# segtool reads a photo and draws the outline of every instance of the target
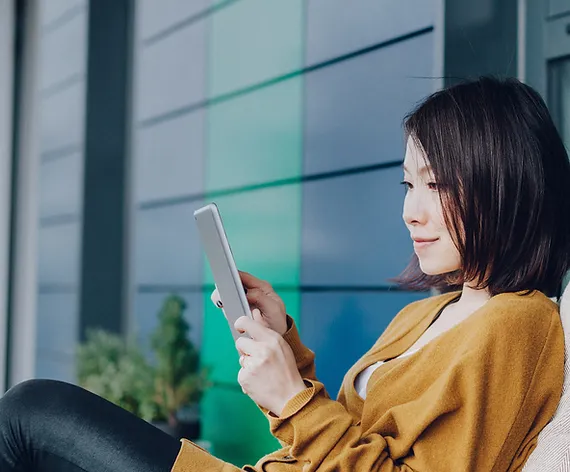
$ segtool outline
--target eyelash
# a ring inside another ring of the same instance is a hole
[[[406,181],[401,181],[400,184],[405,186],[406,190],[407,191],[413,189],[413,187],[411,183]],[[428,182],[427,184],[430,189],[431,190],[436,191],[438,190],[438,186],[437,183],[433,182]]]

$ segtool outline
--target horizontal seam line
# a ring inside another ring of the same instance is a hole
[[[137,128],[142,129],[189,114],[197,110],[227,101],[302,75],[307,74],[344,61],[411,39],[433,31],[433,25],[401,36],[349,53],[309,66],[249,86],[192,104],[175,109],[159,115],[138,121]]]
[[[141,40],[141,44],[146,47],[150,46],[161,40],[197,22],[205,19],[209,16],[230,5],[237,3],[240,0],[231,0],[221,4],[212,6],[200,12],[194,14],[155,33],[147,38]]]
[[[198,193],[166,198],[143,202],[138,204],[138,209],[143,210],[153,209],[193,202],[208,199],[218,198],[218,197],[245,193],[269,188],[278,187],[316,181],[338,178],[350,175],[355,175],[398,167],[402,164],[403,160],[398,160],[357,167],[301,176],[294,177],[256,184]]]

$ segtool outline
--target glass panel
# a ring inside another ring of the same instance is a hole
[[[78,321],[77,317],[78,307],[78,297],[76,293],[40,293],[38,297],[37,314],[37,349],[65,354],[69,356],[74,356],[76,345],[78,338]]]
[[[272,1],[262,0],[240,0],[216,12],[211,18],[211,29],[209,61],[209,97],[217,96],[297,70],[302,67],[303,42],[303,0]]]
[[[434,91],[433,80],[424,77],[432,76],[433,62],[433,34],[427,34],[420,37],[361,56],[311,73],[306,76],[306,123],[304,172],[310,174],[403,159],[404,151],[402,127],[402,120],[415,104]]]
[[[213,381],[223,382],[237,385],[237,376],[240,368],[239,363],[239,356],[227,322],[222,311],[213,305],[210,298],[211,292],[207,290],[204,294],[204,326],[202,346],[202,364],[213,367],[212,376]],[[276,290],[284,302],[288,312],[294,319],[298,320],[299,295],[297,291],[282,291]]]
[[[159,1],[153,0],[138,0],[136,5],[137,9],[137,22],[138,36],[140,39],[147,38],[156,34],[162,32],[179,23],[207,9],[212,0],[163,0]]]
[[[41,23],[45,26],[74,13],[74,12],[78,12],[85,7],[87,0],[50,0],[48,1],[44,1],[40,3],[41,7],[40,11],[41,13]]]
[[[248,185],[299,176],[302,166],[302,78],[297,78],[218,104],[208,109],[208,138],[207,187],[208,191]]]
[[[136,133],[137,138],[136,151],[134,158],[134,185],[136,190],[135,201],[139,203],[191,194],[199,194],[203,192],[204,141],[204,119],[205,113],[203,109],[177,118],[139,129]]]
[[[212,453],[217,457],[238,467],[248,464],[254,464],[263,456],[281,448],[279,442],[270,434],[267,420],[251,399],[243,393],[239,385],[235,388],[221,386],[210,389],[206,394],[201,406],[203,438],[212,442],[213,448]]]
[[[202,281],[202,257],[203,251],[200,244],[193,214],[194,210],[203,205],[202,201],[145,210],[139,210],[136,215],[135,232],[135,279],[137,284],[162,285],[200,285]]]
[[[432,25],[434,21],[433,15],[436,8],[433,0],[360,0],[356,2],[348,2],[344,0],[312,0],[307,3],[307,43],[306,64],[313,64],[395,38]],[[390,62],[390,66],[398,64]]]
[[[198,21],[152,44],[139,47],[137,60],[136,115],[139,120],[147,119],[202,101],[205,94],[205,63],[206,45],[205,41],[206,21]]]
[[[71,146],[80,146],[83,141],[84,129],[85,85],[84,81],[72,85],[59,92],[40,101],[40,144],[41,152],[58,151]]]
[[[413,253],[412,241],[402,219],[404,191],[399,184],[403,171],[398,167],[390,169],[306,183],[303,190],[302,285],[327,285],[356,286],[385,285],[389,283],[388,279],[396,276],[403,270]]]
[[[357,293],[353,292],[339,292],[335,293],[304,293],[301,298],[302,314],[302,324],[301,337],[305,345],[316,353],[317,378],[324,383],[331,397],[336,398],[344,376],[354,363],[371,348],[397,313],[406,305],[429,295],[428,293],[384,292]]]
[[[567,1],[569,0],[549,0],[549,14],[552,15],[559,15],[568,12],[570,12],[570,2]]]
[[[84,73],[86,65],[85,56],[87,36],[87,13],[85,9],[79,14],[56,30],[50,31],[42,37],[41,46],[41,70],[40,74],[41,86],[41,90],[67,79]]]
[[[70,383],[75,383],[76,381],[74,358],[73,356],[61,355],[48,351],[36,350],[36,378],[59,380]]]
[[[79,265],[80,249],[79,245],[80,233],[80,225],[76,223],[71,223],[67,224],[60,224],[40,227],[38,231],[39,243],[39,267],[38,282],[41,284],[52,284],[70,286],[77,286],[79,282]]]
[[[299,279],[300,229],[301,220],[300,216],[301,198],[300,185],[287,185],[216,198],[236,263],[237,267],[269,282],[274,285],[284,285],[290,287],[297,287]],[[214,283],[208,266],[204,276],[207,283]]]
[[[549,107],[559,132],[567,150],[570,155],[570,57],[549,63],[549,84],[548,97]],[[570,283],[570,271],[565,278],[562,289],[564,290],[566,286]]]
[[[40,170],[40,216],[43,217],[59,215],[78,215],[81,211],[81,207],[82,197],[81,193],[82,187],[82,168],[83,158],[82,154],[72,154],[72,155],[54,160],[50,160],[41,163]]]

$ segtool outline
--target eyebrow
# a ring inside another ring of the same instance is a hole
[[[424,166],[420,168],[419,173],[421,175],[432,172],[431,171],[431,166]],[[409,173],[411,172],[409,170],[404,164],[403,167],[404,172]]]

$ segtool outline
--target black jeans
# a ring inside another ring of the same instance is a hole
[[[82,388],[62,382],[49,380],[29,380],[12,387],[0,400],[0,472],[170,472],[180,448],[179,441],[139,418]]]

